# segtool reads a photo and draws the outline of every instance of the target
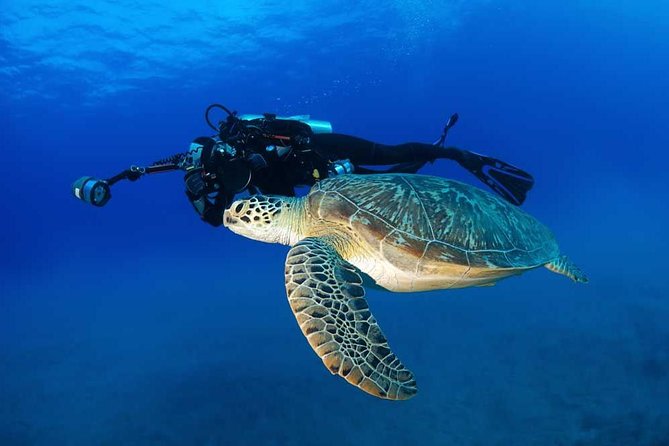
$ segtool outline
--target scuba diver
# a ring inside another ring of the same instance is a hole
[[[76,197],[95,206],[104,206],[111,197],[110,186],[121,180],[135,181],[146,174],[178,170],[185,171],[186,194],[201,219],[214,226],[220,226],[223,221],[223,212],[232,202],[236,194],[243,192],[293,196],[297,186],[310,186],[322,179],[342,174],[415,173],[427,163],[440,159],[451,159],[473,174],[500,196],[515,205],[521,205],[534,182],[530,174],[503,161],[458,148],[444,146],[447,134],[459,118],[457,114],[451,115],[436,143],[406,143],[398,145],[379,144],[353,136],[333,133],[329,122],[312,120],[307,116],[279,117],[273,114],[255,115],[240,115],[219,104],[212,104],[206,109],[205,118],[208,125],[217,133],[213,136],[195,138],[187,152],[177,154],[146,167],[133,166],[106,180],[101,180],[91,177],[82,177],[73,184],[73,192]],[[215,125],[210,121],[210,111],[220,109],[227,113],[227,118]],[[374,170],[370,166],[390,166],[383,170]]]

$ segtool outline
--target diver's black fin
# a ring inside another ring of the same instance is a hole
[[[466,155],[460,164],[487,185],[498,194],[511,203],[515,205],[520,206],[525,200],[527,193],[534,185],[534,180],[532,175],[518,168],[503,161],[472,152],[466,152]]]
[[[457,122],[460,116],[455,112],[448,120],[444,127],[441,136],[432,144],[434,145],[443,147],[445,143],[448,132]]]

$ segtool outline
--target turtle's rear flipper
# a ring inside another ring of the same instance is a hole
[[[550,270],[556,273],[564,275],[576,282],[583,283],[587,283],[588,279],[584,273],[575,265],[571,261],[567,256],[561,255],[556,259],[546,264],[545,267]]]
[[[328,369],[364,391],[378,397],[393,400],[409,399],[417,393],[416,383],[411,372],[405,367],[391,350],[386,339],[368,308],[362,278],[355,267],[342,258],[326,238],[306,238],[292,247],[286,259],[285,280],[289,302],[302,331],[309,343]]]

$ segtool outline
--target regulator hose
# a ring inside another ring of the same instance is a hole
[[[209,127],[218,132],[219,128],[214,125],[211,121],[209,117],[209,115],[212,109],[216,108],[221,109],[227,113],[229,117],[233,117],[236,113],[231,111],[226,107],[221,104],[216,103],[212,103],[214,104],[209,105],[206,110],[205,113],[205,120]]]

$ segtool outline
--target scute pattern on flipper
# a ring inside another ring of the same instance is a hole
[[[361,277],[354,266],[342,259],[326,239],[318,238],[306,238],[292,247],[287,256],[285,272],[286,289],[290,305],[301,329],[311,346],[331,372],[345,378],[348,382],[377,397],[400,400],[412,397],[417,391],[413,374],[405,367],[391,350],[386,339],[368,308]]]

